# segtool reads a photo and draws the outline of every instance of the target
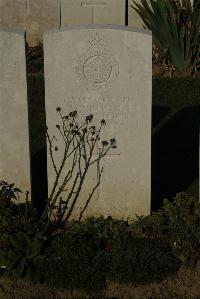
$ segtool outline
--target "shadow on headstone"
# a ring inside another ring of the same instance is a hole
[[[47,158],[46,135],[45,105],[44,94],[44,79],[43,75],[37,75],[30,75],[27,77],[28,91],[29,118],[30,145],[31,167],[31,176],[32,192],[31,196],[34,206],[37,210],[40,216],[45,206],[46,200],[48,198],[47,177]]]
[[[153,106],[153,110],[152,125],[153,128],[157,126],[163,118],[167,116],[170,111],[170,108],[165,106]]]
[[[152,211],[158,209],[162,204],[164,197],[169,199],[179,192],[190,190],[192,185],[193,185],[194,190],[192,191],[198,195],[198,182],[194,187],[194,182],[198,179],[199,167],[199,137],[200,115],[200,107],[192,107],[188,108],[184,108],[178,111],[175,116],[152,137]],[[163,114],[162,107],[160,113],[158,107],[154,107],[153,112],[153,119]],[[159,124],[158,118],[157,121],[152,122]]]

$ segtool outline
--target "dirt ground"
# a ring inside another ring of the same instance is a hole
[[[145,285],[134,286],[132,285],[125,285],[109,282],[108,281],[107,286],[101,293],[95,294],[90,294],[79,291],[71,291],[57,290],[49,288],[45,285],[39,285],[41,284],[34,285],[30,283],[21,281],[14,281],[2,278],[0,281],[0,298],[3,299],[85,299],[107,299],[146,299],[171,299],[175,298],[186,299],[196,299],[200,298],[200,261],[195,268],[191,269],[181,267],[176,276],[167,279],[158,284],[156,283]]]

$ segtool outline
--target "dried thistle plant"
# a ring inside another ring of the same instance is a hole
[[[92,165],[97,167],[97,180],[90,193],[89,193],[84,206],[79,216],[79,221],[80,221],[94,193],[100,184],[103,171],[103,167],[101,165],[101,160],[112,148],[116,148],[116,140],[113,138],[108,141],[106,140],[101,141],[101,134],[104,126],[106,126],[106,121],[102,119],[98,128],[92,124],[93,119],[93,115],[87,115],[84,121],[80,125],[77,119],[77,111],[73,111],[66,115],[65,115],[60,107],[57,107],[56,110],[60,117],[61,121],[61,125],[55,125],[64,144],[64,148],[62,160],[58,163],[55,158],[55,153],[61,150],[56,142],[56,138],[54,135],[51,139],[48,129],[46,131],[49,148],[49,152],[52,164],[55,174],[55,180],[42,216],[40,220],[48,219],[50,220],[53,214],[57,222],[66,223],[71,215],[79,198],[88,171]]]

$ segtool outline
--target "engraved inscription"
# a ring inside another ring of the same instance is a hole
[[[117,61],[113,55],[108,51],[104,45],[103,39],[100,37],[99,33],[97,33],[91,37],[88,43],[89,47],[86,54],[81,57],[80,58],[77,64],[76,72],[80,81],[84,82],[87,87],[94,89],[99,89],[108,87],[114,80],[118,76],[119,72],[119,66]]]
[[[84,121],[86,115],[93,114],[94,118],[93,121],[93,125],[99,126],[102,119],[105,119],[107,125],[104,129],[104,135],[105,139],[116,137],[120,137],[118,135],[122,128],[127,129],[130,125],[135,128],[137,125],[137,120],[134,116],[134,112],[136,111],[135,102],[134,98],[129,96],[119,97],[112,97],[108,98],[103,96],[97,96],[93,97],[87,96],[70,96],[65,98],[66,110],[71,111],[78,110],[78,119],[80,122]],[[119,156],[122,152],[122,144],[120,144],[120,139],[118,142],[117,149],[111,151],[109,156]]]
[[[71,96],[67,98],[66,97],[65,101],[68,112],[69,111],[77,110],[80,118],[83,118],[89,113],[93,114],[95,119],[99,121],[104,118],[109,126],[127,126],[135,121],[133,117],[131,112],[135,112],[135,106],[134,99],[128,96],[124,96],[123,98],[106,98],[101,96],[93,97],[87,97],[83,96],[77,97]]]

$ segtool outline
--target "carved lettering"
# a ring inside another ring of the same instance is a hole
[[[134,112],[135,110],[134,103],[134,99],[128,96],[124,96],[123,98],[114,98],[96,97],[87,97],[83,96],[77,97],[71,96],[65,99],[66,106],[68,111],[72,111],[77,109],[80,120],[88,114],[93,114],[96,120],[99,121],[104,118],[110,126],[124,126],[128,125],[134,121],[130,112]]]

